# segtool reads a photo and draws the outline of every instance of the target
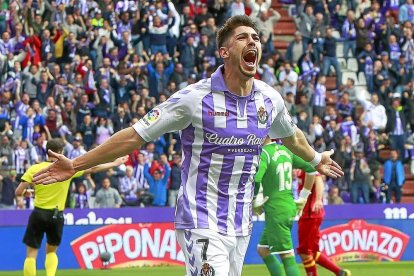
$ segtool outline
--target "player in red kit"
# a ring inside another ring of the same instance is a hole
[[[331,271],[336,275],[341,276],[347,276],[352,275],[350,271],[339,267],[326,256],[319,251],[320,230],[320,226],[324,217],[325,213],[322,200],[324,185],[322,178],[320,174],[316,174],[313,187],[304,187],[306,172],[300,170],[298,175],[299,183],[299,192],[304,193],[309,195],[298,224],[298,234],[299,244],[297,251],[301,258],[308,276],[317,276],[316,263]]]

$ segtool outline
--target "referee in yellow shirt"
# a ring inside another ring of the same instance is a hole
[[[47,238],[45,267],[47,276],[55,276],[58,264],[58,259],[56,251],[61,242],[64,222],[63,210],[64,210],[70,183],[73,178],[80,177],[85,174],[94,173],[108,169],[123,164],[127,159],[127,157],[122,157],[112,162],[97,166],[77,173],[68,180],[47,185],[39,184],[34,186],[35,197],[34,202],[35,207],[30,216],[23,241],[27,246],[27,255],[24,264],[24,276],[32,276],[36,275],[36,258],[45,233]],[[21,178],[21,182],[15,192],[16,196],[21,196],[32,192],[28,189],[31,185],[33,176],[38,172],[47,167],[56,160],[49,156],[47,161],[31,166]],[[65,145],[61,139],[53,139],[47,142],[47,153],[50,150],[54,152],[62,153]]]

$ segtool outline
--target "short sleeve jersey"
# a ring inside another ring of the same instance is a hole
[[[245,236],[250,234],[251,230],[252,201],[255,175],[263,143],[268,135],[272,138],[284,138],[294,134],[295,126],[279,93],[262,81],[254,80],[253,89],[248,96],[239,96],[229,91],[223,77],[223,65],[213,73],[211,78],[202,80],[179,91],[163,103],[153,109],[137,123],[133,127],[145,141],[152,141],[164,133],[180,130],[183,151],[182,178],[175,216],[175,229],[184,229],[205,228],[214,230],[225,235],[236,236]]]
[[[309,173],[315,173],[315,169],[310,164],[294,154],[284,146],[273,142],[264,147],[260,157],[260,162],[258,171],[255,177],[256,187],[257,191],[262,184],[263,188],[263,195],[270,197],[264,207],[266,211],[277,211],[284,210],[287,208],[296,208],[292,192],[292,175],[293,169],[302,169]]]
[[[71,183],[72,179],[77,178],[83,175],[85,171],[80,171],[75,174],[69,179],[64,181],[46,185],[40,184],[34,186],[35,194],[34,202],[34,206],[39,208],[46,209],[53,209],[58,207],[59,211],[63,211],[64,210],[70,183]],[[24,174],[20,179],[28,183],[32,183],[33,177],[36,173],[47,167],[52,164],[49,162],[41,162],[43,163],[36,164],[30,167]]]

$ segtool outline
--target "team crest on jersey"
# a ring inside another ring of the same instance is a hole
[[[202,267],[201,271],[200,276],[213,276],[215,275],[215,271],[213,267],[209,264],[208,263],[204,263],[202,266]]]
[[[257,113],[258,121],[262,124],[266,124],[268,117],[268,113],[264,107],[262,106],[261,106],[258,111]]]
[[[154,108],[146,114],[147,115],[142,118],[143,123],[147,126],[149,126],[156,121],[157,121],[161,114],[161,112],[158,108]]]

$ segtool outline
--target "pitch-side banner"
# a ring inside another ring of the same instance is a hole
[[[114,209],[69,210],[65,212],[66,225],[64,229],[63,240],[58,252],[59,256],[59,267],[63,269],[73,268],[96,269],[106,266],[111,268],[150,265],[183,265],[184,256],[176,240],[173,222],[174,209],[166,208],[122,208]],[[320,250],[337,262],[365,261],[383,261],[414,260],[414,205],[349,205],[343,206],[326,207],[327,216],[321,228]],[[22,270],[25,254],[25,247],[21,242],[30,211],[10,211],[0,210],[0,243],[3,249],[0,253],[0,270]],[[263,218],[255,218],[250,244],[246,255],[245,264],[258,264],[263,263],[255,250],[264,226]],[[103,263],[100,258],[101,252],[111,252],[111,257],[108,263]],[[42,250],[39,251],[38,267],[42,269],[44,261],[44,241]],[[295,247],[297,244],[297,225],[295,222],[292,232]]]

